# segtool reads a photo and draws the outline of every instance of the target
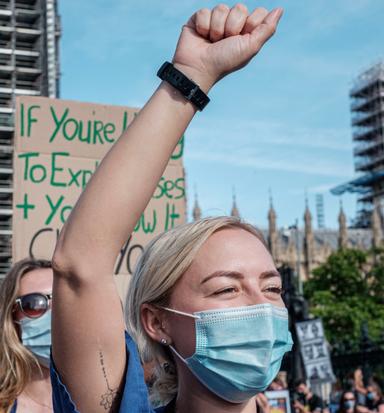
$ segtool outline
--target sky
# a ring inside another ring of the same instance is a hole
[[[275,36],[246,68],[225,78],[210,91],[211,102],[202,113],[198,113],[187,131],[184,161],[186,172],[189,215],[193,207],[195,190],[204,216],[230,214],[233,187],[241,217],[262,228],[267,227],[267,214],[271,192],[279,227],[292,225],[297,218],[302,226],[306,196],[316,228],[316,194],[323,194],[326,227],[336,228],[340,199],[330,193],[329,189],[354,177],[349,105],[349,90],[358,73],[384,57],[384,0],[266,0],[262,2],[243,1],[250,11],[260,5],[270,9],[281,5],[285,12]],[[90,102],[142,107],[160,82],[155,73],[163,62],[172,58],[181,27],[196,10],[205,7],[213,8],[218,2],[205,0],[143,0],[139,2],[128,0],[60,0],[59,5],[63,32],[61,42],[61,98]],[[354,219],[356,211],[355,195],[344,195],[342,201],[348,220]]]

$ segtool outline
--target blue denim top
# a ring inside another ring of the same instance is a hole
[[[125,332],[125,337],[127,353],[127,365],[124,389],[119,412],[120,413],[166,413],[166,406],[155,409],[152,408],[148,397],[148,391],[144,379],[143,370],[140,361],[136,345],[129,335]],[[52,389],[53,405],[55,413],[80,413],[77,409],[66,387],[63,383],[58,373],[52,359],[50,371],[51,375]],[[11,413],[17,413],[15,408]]]

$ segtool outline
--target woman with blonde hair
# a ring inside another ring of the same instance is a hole
[[[281,297],[281,278],[259,232],[250,225],[230,217],[210,218],[176,228],[157,237],[146,248],[135,271],[127,298],[126,308],[127,330],[112,274],[117,255],[149,201],[174,149],[197,110],[202,110],[208,102],[207,93],[213,85],[226,75],[246,65],[274,33],[282,13],[279,8],[270,12],[260,7],[250,13],[242,3],[231,8],[222,4],[212,9],[203,9],[194,14],[182,30],[172,63],[165,63],[157,73],[163,81],[133,122],[104,159],[77,203],[62,231],[53,257],[54,277],[52,376],[54,408],[57,413],[98,413],[104,412],[137,413],[155,412],[210,413],[256,413],[256,395],[266,389],[278,372],[284,353],[291,348],[292,343],[288,328],[288,315]],[[154,409],[149,401],[140,362],[155,359],[158,364],[154,398],[160,407]]]
[[[53,275],[50,261],[44,260],[26,259],[15,263],[0,285],[0,412],[10,413],[45,413],[52,412],[51,387],[49,376],[49,354],[51,342],[51,316],[50,305],[52,289]]]

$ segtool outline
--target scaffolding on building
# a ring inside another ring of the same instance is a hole
[[[381,205],[384,198],[384,62],[378,62],[356,78],[350,91],[354,150],[355,170],[359,175],[356,179],[332,189],[332,194],[341,195],[346,192],[358,193],[358,213],[355,222],[355,227],[370,227],[370,219],[374,205]]]
[[[318,229],[324,229],[325,227],[325,222],[324,203],[324,198],[323,194],[316,194],[316,211],[317,219]]]
[[[19,95],[59,97],[59,40],[61,33],[60,19],[57,10],[57,0],[0,0],[0,279],[10,267],[12,256],[11,252],[12,230],[12,196],[13,188],[12,184],[13,170],[12,166],[15,99]]]

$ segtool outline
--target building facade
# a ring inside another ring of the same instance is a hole
[[[383,240],[380,223],[373,216],[371,220],[373,224],[372,228],[347,228],[345,215],[341,205],[338,219],[339,223],[339,229],[314,229],[312,225],[312,215],[307,204],[303,216],[303,225],[300,229],[299,225],[289,228],[282,228],[278,229],[276,219],[276,213],[270,211],[268,215],[269,219],[269,229],[263,232],[268,238],[271,248],[271,252],[277,267],[283,266],[287,266],[293,269],[298,273],[301,280],[304,281],[310,278],[312,271],[327,260],[331,253],[339,249],[348,248],[355,248],[367,250],[374,246],[381,246]],[[270,221],[270,216],[274,216],[274,222]],[[377,215],[377,210],[371,213]]]
[[[379,62],[360,74],[353,83],[350,93],[354,149],[355,170],[358,175],[356,179],[332,189],[332,193],[340,195],[346,192],[353,192],[358,194],[358,204],[359,210],[355,223],[355,227],[370,227],[370,221],[375,205],[379,205],[383,210],[384,200],[384,62]]]
[[[0,0],[0,278],[9,269],[11,262],[12,222],[12,179],[13,171],[12,167],[15,100],[17,95],[59,97],[60,66],[59,61],[59,41],[61,33],[60,19],[57,7],[57,0]]]
[[[314,229],[312,222],[312,215],[307,202],[304,209],[302,225],[298,223],[294,226],[287,228],[279,228],[276,211],[271,199],[268,214],[268,229],[261,229],[277,267],[287,266],[293,269],[302,281],[306,281],[311,275],[312,270],[327,260],[331,253],[339,249],[348,248],[356,248],[365,250],[383,245],[383,234],[379,217],[379,208],[372,209],[370,220],[371,228],[348,228],[345,214],[341,204],[338,218],[339,224],[339,229],[328,229],[324,228]],[[196,195],[192,216],[195,221],[201,218],[203,214]],[[240,218],[240,213],[234,198],[230,215]]]

